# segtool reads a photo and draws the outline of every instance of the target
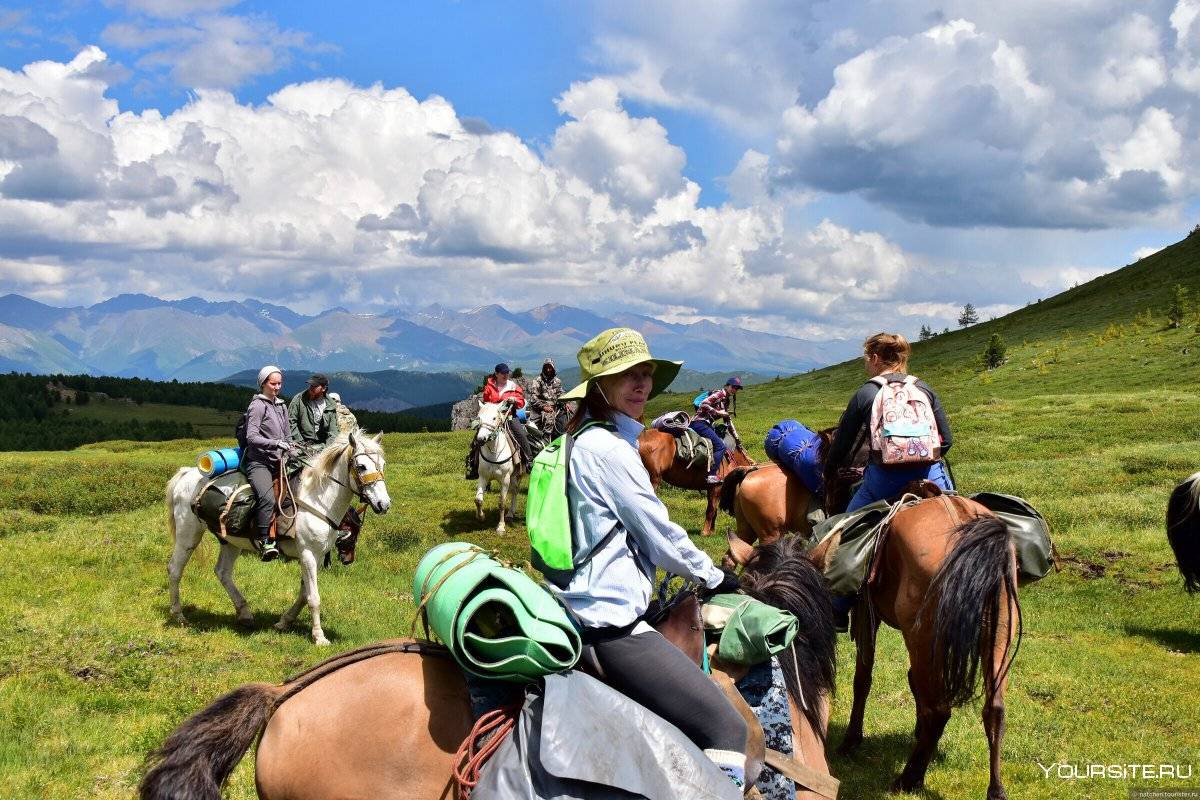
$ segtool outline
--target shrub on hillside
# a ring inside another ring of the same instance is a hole
[[[1172,329],[1179,328],[1186,314],[1189,303],[1188,289],[1177,283],[1172,288],[1169,295],[1167,311],[1168,327]]]
[[[993,333],[990,337],[986,347],[981,355],[981,360],[984,367],[989,370],[995,369],[1003,364],[1006,360],[1006,345],[999,334]]]

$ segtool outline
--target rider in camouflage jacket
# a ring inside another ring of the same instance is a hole
[[[564,392],[562,381],[556,374],[555,366],[551,358],[545,358],[540,373],[534,382],[532,389],[532,411],[537,415],[535,420],[539,429],[545,434],[552,434],[557,412],[556,403]]]

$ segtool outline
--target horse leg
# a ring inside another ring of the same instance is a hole
[[[1002,590],[999,618],[990,653],[983,652],[984,674],[984,701],[982,711],[983,726],[989,744],[990,772],[987,800],[1006,800],[1007,796],[1000,774],[1001,748],[1005,730],[1005,704],[1004,697],[1008,680],[1008,661],[1015,636],[1015,620],[1019,619],[1019,608]],[[1010,575],[1017,575],[1015,550],[1011,554]]]
[[[172,555],[168,563],[168,577],[171,615],[178,624],[186,624],[186,618],[182,610],[179,585],[183,571],[203,537],[205,529],[201,522],[189,511],[174,513],[175,521],[175,537]]]
[[[254,617],[249,605],[236,586],[233,580],[233,569],[240,550],[233,545],[228,543],[222,543],[220,551],[214,571],[234,605],[239,623],[248,624],[253,623]]]
[[[316,552],[306,547],[300,550],[299,559],[302,578],[302,585],[306,593],[306,599],[312,618],[311,636],[314,644],[327,647],[330,643],[323,633],[320,618],[320,598],[317,584],[318,562]]]
[[[853,628],[857,645],[852,708],[851,714],[843,740],[838,749],[839,755],[847,755],[855,751],[863,741],[863,733],[866,702],[872,686],[872,677],[879,623],[878,617],[869,613],[870,609],[869,600],[860,597],[859,605],[854,610]]]
[[[487,484],[481,473],[477,481],[477,488],[475,496],[476,514],[477,520],[481,521],[484,519],[483,506],[483,499]]]
[[[945,700],[926,656],[930,645],[926,636],[906,636],[910,665],[908,679],[915,702],[917,719],[914,733],[916,741],[903,771],[892,783],[892,791],[913,792],[923,788],[925,775],[951,714],[949,703]]]
[[[506,529],[505,521],[506,517],[508,493],[511,476],[507,477],[502,477],[499,481],[499,521],[496,530],[496,534],[504,534]]]
[[[510,488],[511,502],[508,503],[507,510],[507,520],[512,522],[515,518],[515,508],[517,501],[521,472],[515,468],[513,474],[510,478]]]
[[[307,599],[307,593],[303,577],[303,570],[301,570],[301,574],[300,587],[296,599],[293,603],[273,626],[276,631],[283,632],[287,631],[297,618],[300,611]]]
[[[719,508],[720,485],[719,484],[708,489],[707,494],[707,504],[704,521],[701,532],[701,536],[712,536],[715,532],[715,524]]]

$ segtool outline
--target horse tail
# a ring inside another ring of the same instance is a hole
[[[1185,583],[1185,589],[1190,593],[1200,592],[1200,471],[1186,479],[1175,488],[1169,500],[1166,522],[1168,539]]]
[[[171,542],[174,543],[176,536],[176,532],[174,512],[174,497],[176,487],[179,481],[190,468],[188,467],[181,467],[167,483],[165,491],[165,501],[167,521],[167,527],[170,537]]]
[[[275,707],[277,696],[283,692],[283,687],[262,683],[244,685],[224,695],[188,719],[173,732],[162,745],[146,757],[149,768],[139,785],[139,800],[220,800],[223,785],[266,723]]]
[[[735,467],[727,473],[721,485],[719,503],[720,509],[732,516],[735,515],[734,505],[739,487],[751,469],[747,467]]]
[[[974,699],[981,658],[992,679],[984,682],[989,696],[998,680],[994,660],[995,648],[1001,636],[1008,633],[1001,620],[1001,602],[1015,610],[1016,640],[1018,648],[1021,637],[1021,614],[1017,593],[1017,576],[1007,528],[1003,521],[993,516],[980,516],[955,528],[957,541],[931,581],[920,615],[923,624],[933,624],[932,651],[934,668],[941,677],[945,699],[955,708]],[[1016,655],[1015,648],[1010,655],[1006,642],[1000,672],[1006,673]],[[1010,616],[1008,626],[1015,624]]]

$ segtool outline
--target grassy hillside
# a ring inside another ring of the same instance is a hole
[[[912,367],[942,393],[957,437],[952,464],[963,489],[1008,491],[1027,497],[1049,517],[1067,569],[1021,591],[1026,636],[1011,678],[1003,770],[1012,798],[1126,798],[1129,790],[1172,785],[1172,781],[1046,779],[1037,764],[1188,764],[1200,768],[1195,709],[1200,703],[1200,600],[1184,596],[1161,526],[1168,491],[1180,477],[1200,468],[1200,394],[1197,390],[1195,310],[1181,329],[1165,330],[1166,296],[1174,282],[1199,290],[1200,239],[1193,237],[1133,266],[997,320],[918,344]],[[139,776],[140,758],[186,715],[239,682],[278,679],[324,657],[306,641],[307,613],[293,633],[276,634],[268,627],[295,595],[295,565],[242,560],[236,579],[257,613],[254,630],[237,628],[229,601],[211,573],[215,547],[195,558],[183,581],[183,601],[193,623],[185,629],[168,623],[164,568],[168,552],[160,494],[169,475],[211,442],[180,441],[149,444],[109,442],[62,453],[0,453],[0,684],[0,798],[126,798]],[[468,539],[523,560],[527,546],[520,517],[503,538],[495,537],[495,495],[489,495],[487,524],[473,520],[472,485],[460,479],[468,432],[385,436],[393,512],[367,520],[356,565],[321,572],[325,629],[337,650],[408,633],[414,611],[409,585],[416,562],[427,549],[448,539]],[[913,722],[903,645],[895,633],[882,634],[864,744],[856,758],[831,760],[846,798],[880,800],[907,753]],[[833,424],[863,374],[860,362],[748,388],[740,397],[739,428],[758,456],[765,431],[777,420],[793,416],[814,427]],[[925,798],[982,798],[986,784],[986,748],[976,707],[956,711],[928,776]],[[842,636],[831,739],[839,740],[848,716],[853,650]],[[703,509],[699,495],[668,489],[663,493],[675,519],[696,532]],[[986,374],[972,364],[993,331],[1007,339],[1009,362]],[[255,797],[250,759],[235,771],[228,796],[240,800]],[[656,400],[654,411],[687,405],[688,396]],[[720,540],[697,540],[710,554],[722,551]]]

